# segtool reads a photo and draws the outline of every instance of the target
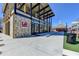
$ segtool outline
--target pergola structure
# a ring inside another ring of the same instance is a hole
[[[40,34],[40,22],[41,24],[40,20],[43,20],[44,21],[44,25],[46,20],[47,20],[47,23],[48,21],[50,25],[52,25],[52,17],[56,15],[52,12],[52,11],[50,7],[47,3],[29,3],[31,4],[27,4],[27,6],[29,9],[28,8],[29,12],[25,12],[31,15],[30,20],[31,18],[31,33],[33,33],[32,29],[33,27],[32,20],[33,22],[32,16],[34,16],[35,17],[33,14],[33,12],[37,14],[37,15],[36,19],[37,17],[39,19],[38,23],[39,21],[39,26],[38,29]],[[18,8],[15,3],[15,9],[19,9],[22,8],[23,5],[25,5],[25,3],[22,4],[22,2]],[[50,29],[51,26],[49,26],[49,33],[50,31],[51,27]],[[43,30],[44,32],[44,29]]]
[[[13,6],[14,4],[13,10],[14,8],[14,13],[19,15],[30,19],[31,21],[31,34],[39,33],[43,32],[50,32],[52,24],[52,17],[56,15],[52,12],[52,11],[48,3],[14,3]],[[30,17],[24,15],[17,12],[17,10],[21,11],[22,13],[30,15]],[[7,5],[7,2],[5,6],[6,8],[4,8],[4,14],[7,8],[8,3]],[[46,28],[49,30],[46,31],[45,29],[45,25],[47,24]],[[35,32],[35,27],[36,29],[37,28],[37,32]],[[38,23],[37,25],[35,22],[35,21]],[[41,30],[42,27],[42,32]],[[42,24],[44,25],[41,25]],[[49,25],[49,26],[48,27],[48,25]],[[37,26],[37,27],[36,27],[36,26]]]
[[[32,32],[32,28],[34,28],[32,22],[33,21],[34,21],[32,18],[33,16],[39,19],[39,22],[38,20],[39,24],[38,30],[40,34],[40,25],[41,21],[40,23],[41,19],[44,23],[44,25],[46,20],[48,24],[52,25],[52,17],[56,15],[52,12],[52,11],[50,7],[47,3],[29,3],[31,4],[27,3],[27,8],[25,9],[28,9],[28,13],[27,11],[26,13],[31,15],[30,19],[31,19],[31,33],[35,32],[33,30]],[[22,4],[18,4],[18,7],[16,3],[15,5],[15,12],[16,14],[16,9],[20,10],[21,9],[23,5],[25,5],[25,3],[20,3]],[[51,26],[49,26],[49,31],[50,33]],[[36,16],[33,14],[37,14],[37,16]],[[23,10],[21,10],[21,11],[22,11]],[[44,29],[43,30],[44,32]]]

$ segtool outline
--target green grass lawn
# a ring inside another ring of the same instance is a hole
[[[73,50],[71,51],[79,52],[79,43],[77,44],[71,44],[66,42],[67,38],[67,36],[65,34],[64,41],[64,49]],[[78,41],[79,41],[79,39],[75,39]]]

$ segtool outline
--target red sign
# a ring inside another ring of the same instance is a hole
[[[27,22],[25,21],[21,21],[21,27],[27,27]]]

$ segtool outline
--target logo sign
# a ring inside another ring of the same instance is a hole
[[[21,21],[21,27],[25,27],[23,28],[27,27],[28,23],[25,21]]]

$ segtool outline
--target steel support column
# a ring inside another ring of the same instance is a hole
[[[47,30],[49,33],[49,23],[47,18]]]
[[[48,27],[50,33],[50,18],[48,18],[48,25],[49,23]]]
[[[50,20],[49,22],[50,18],[48,18],[48,25],[49,23],[48,28],[49,33],[50,31]]]
[[[16,12],[17,6],[15,2],[14,7],[14,12],[16,15]]]
[[[50,32],[52,29],[52,16],[50,19]]]
[[[40,34],[40,13],[39,11],[38,15],[39,21],[39,30],[38,28]],[[39,3],[38,10],[40,11],[40,4]]]
[[[47,18],[47,32],[49,32],[48,26],[49,24],[48,24],[48,18]],[[47,14],[48,15],[48,13]],[[48,16],[47,17],[48,17]]]
[[[44,25],[43,29],[43,32],[45,32],[45,19],[43,14],[43,19],[44,23],[43,27]],[[45,12],[45,9],[42,11]]]
[[[31,21],[31,36],[32,34],[32,3],[30,3],[30,9]]]

